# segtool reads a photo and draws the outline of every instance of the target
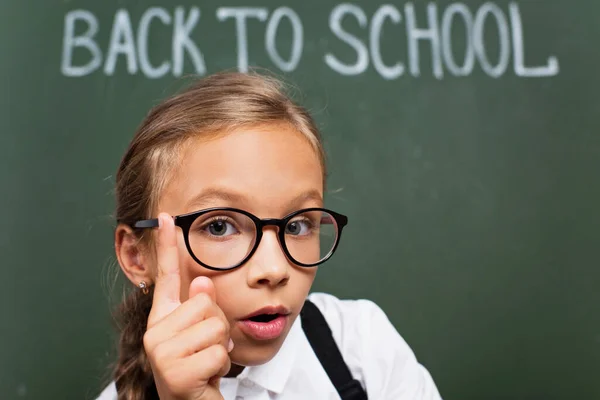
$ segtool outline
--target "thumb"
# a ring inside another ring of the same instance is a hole
[[[214,387],[218,389],[220,389],[220,383],[221,377],[219,376],[215,376],[211,378],[210,378],[208,382],[209,385]]]
[[[208,385],[211,389],[206,392],[211,393],[207,396],[207,400],[224,400],[224,399],[220,391],[220,377],[214,377],[209,379],[208,384]]]
[[[190,299],[199,294],[204,293],[208,294],[215,303],[216,305],[216,290],[214,285],[211,279],[205,276],[196,277],[191,283],[189,290],[189,299]],[[233,348],[234,344],[230,337],[228,336],[226,341],[223,344],[230,353]],[[228,373],[229,369],[229,365],[222,371],[221,375]],[[218,380],[215,387],[219,388],[218,387]],[[224,319],[226,318],[222,313]]]
[[[191,283],[189,289],[189,299],[201,293],[205,293],[209,295],[216,304],[216,290],[213,283],[211,279],[205,276],[199,276],[194,279]]]

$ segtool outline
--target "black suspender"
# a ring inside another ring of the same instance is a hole
[[[306,300],[303,308],[300,313],[302,326],[306,336],[314,351],[340,396],[342,400],[367,400],[367,395],[359,382],[353,378],[335,342],[330,329],[324,317],[316,305],[308,300]]]

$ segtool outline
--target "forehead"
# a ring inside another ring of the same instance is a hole
[[[174,215],[193,211],[203,208],[219,206],[229,206],[243,208],[258,215],[263,214],[273,216],[290,212],[294,206],[318,206],[322,205],[323,187],[323,173],[319,157],[306,137],[287,124],[270,124],[242,128],[206,139],[201,136],[193,140],[182,150],[178,164],[164,190],[159,203],[161,209]]]

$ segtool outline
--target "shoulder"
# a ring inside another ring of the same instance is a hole
[[[392,328],[395,332],[387,316],[384,312],[377,304],[370,300],[364,299],[340,299],[330,294],[318,292],[309,294],[308,299],[316,305],[324,316],[332,332],[335,339],[339,343],[346,339],[352,339],[352,336],[356,335],[364,336],[373,330],[381,329],[382,325],[386,328]]]
[[[338,345],[344,347],[346,343],[363,342],[370,339],[376,339],[377,336],[393,335],[396,339],[397,344],[402,345],[404,351],[410,355],[412,352],[396,330],[383,310],[373,301],[366,299],[340,299],[330,294],[318,292],[309,294],[308,299],[317,306],[325,318]]]
[[[333,323],[337,317],[338,318],[348,317],[357,313],[368,315],[374,311],[378,314],[384,314],[380,307],[372,301],[367,299],[341,299],[331,294],[320,292],[314,292],[308,295],[309,300],[314,303],[327,318],[331,318]]]
[[[115,383],[113,381],[105,388],[95,400],[117,400],[118,397]]]
[[[327,293],[311,293],[308,297],[320,310],[330,327],[334,338],[353,376],[366,388],[370,398],[393,398],[399,400],[409,399],[430,400],[439,400],[440,396],[434,382],[426,368],[419,363],[413,351],[398,332],[382,309],[375,302],[365,299],[343,300]]]

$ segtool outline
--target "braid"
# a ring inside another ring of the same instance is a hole
[[[151,286],[147,295],[140,290],[136,290],[129,294],[119,308],[117,318],[120,330],[120,335],[118,361],[114,370],[114,377],[118,393],[118,400],[145,400],[158,399],[152,371],[149,364],[143,344],[143,337],[146,331],[148,317],[152,304],[154,288]]]

